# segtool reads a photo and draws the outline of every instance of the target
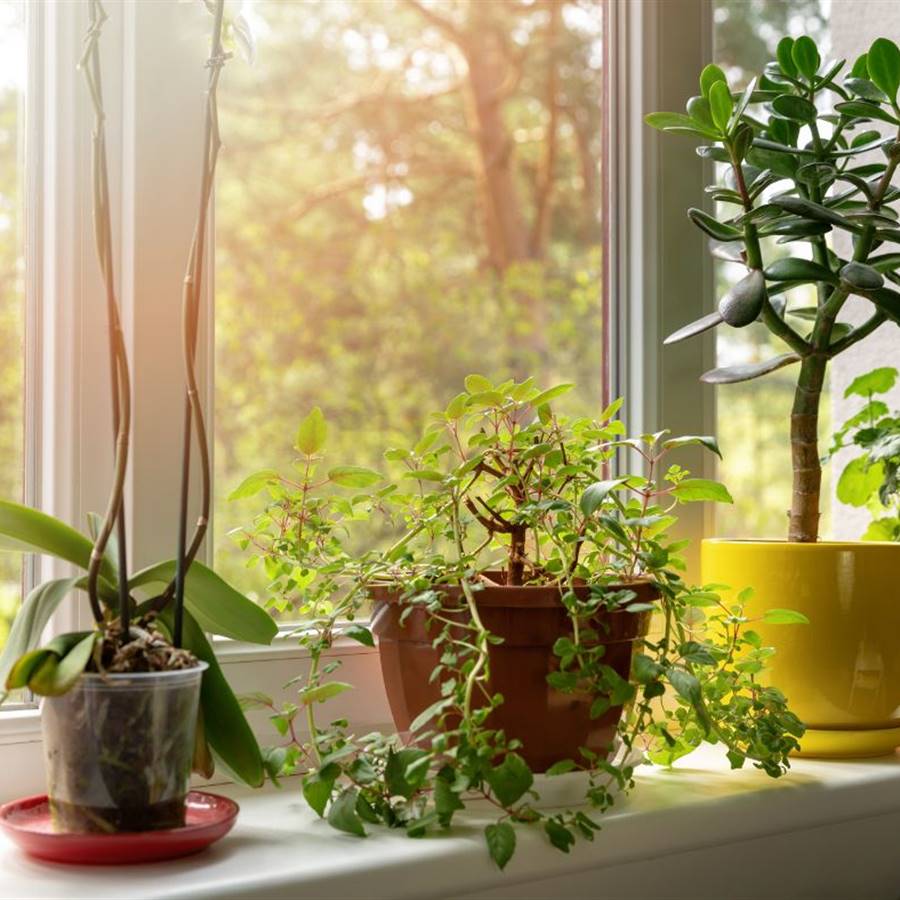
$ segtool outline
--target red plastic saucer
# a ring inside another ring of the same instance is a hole
[[[56,862],[90,865],[117,865],[167,860],[198,852],[226,835],[234,825],[239,809],[238,804],[226,797],[201,791],[191,791],[186,797],[186,824],[180,828],[114,834],[57,832],[53,827],[47,795],[38,795],[13,801],[0,807],[0,827],[7,836],[32,856]]]

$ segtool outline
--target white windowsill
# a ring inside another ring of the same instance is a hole
[[[900,821],[900,757],[842,762],[797,760],[790,776],[774,782],[757,771],[730,772],[720,755],[709,748],[682,762],[675,771],[641,768],[637,793],[604,818],[604,828],[593,844],[579,843],[568,858],[549,847],[541,835],[520,827],[518,853],[504,874],[497,871],[487,859],[477,812],[467,813],[450,835],[419,840],[378,828],[365,840],[340,835],[316,818],[299,797],[296,781],[280,791],[219,788],[242,803],[240,819],[231,835],[203,854],[166,864],[118,868],[89,868],[51,865],[30,859],[0,838],[2,898],[97,898],[179,900],[211,898],[463,898],[580,898],[660,900],[829,898],[845,900],[895,900],[900,894],[900,857],[895,848]]]

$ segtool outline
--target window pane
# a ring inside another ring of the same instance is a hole
[[[429,413],[457,393],[465,375],[478,371],[495,378],[535,376],[542,383],[577,382],[568,411],[593,412],[601,401],[601,202],[601,0],[561,2],[557,19],[547,5],[522,2],[459,4],[444,0],[425,5],[446,23],[438,28],[413,7],[395,0],[284,2],[260,0],[241,6],[257,40],[257,64],[229,63],[220,93],[223,150],[218,181],[216,222],[216,565],[227,578],[264,598],[265,580],[246,569],[227,532],[253,515],[253,503],[228,504],[226,495],[249,471],[290,465],[292,436],[301,417],[317,404],[330,420],[329,461],[380,466],[382,450],[419,434]]]
[[[24,450],[23,412],[24,386],[24,323],[25,319],[23,191],[24,179],[24,98],[26,78],[26,36],[24,24],[25,3],[20,0],[0,0],[0,348],[0,497],[21,500],[23,496]],[[5,641],[10,623],[21,598],[22,580],[21,558],[15,554],[0,554],[0,646]]]
[[[731,487],[736,503],[716,509],[716,530],[719,535],[747,538],[783,538],[787,532],[787,511],[790,505],[791,479],[789,422],[797,371],[789,367],[757,380],[718,388],[718,434],[724,458],[719,475]],[[714,58],[726,70],[731,84],[741,86],[763,70],[765,63],[774,58],[775,46],[783,35],[809,34],[817,42],[825,59],[829,54],[828,0],[715,0]],[[716,335],[717,365],[724,366],[767,359],[784,352],[784,346],[759,323],[742,329],[719,328]],[[716,262],[716,297],[720,297],[747,272],[742,265]],[[779,255],[808,255],[808,244],[777,245],[773,239],[764,239],[764,253],[767,261]],[[830,533],[830,472],[827,466],[823,474],[822,535]],[[831,421],[830,392],[827,385],[821,401],[820,436],[827,447]],[[813,289],[809,286],[788,292],[791,307],[815,305]],[[720,206],[721,217],[734,215],[732,207]]]

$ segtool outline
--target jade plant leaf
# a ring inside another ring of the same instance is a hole
[[[704,332],[721,324],[724,320],[721,312],[717,311],[705,316],[677,330],[668,336],[664,341],[664,345],[670,345],[676,343]]]
[[[891,102],[895,102],[900,84],[900,50],[894,42],[885,38],[878,38],[872,44],[867,55],[867,66],[869,77],[884,93]]]
[[[798,353],[787,353],[763,362],[716,368],[705,373],[701,377],[701,381],[710,384],[723,384],[738,383],[760,377],[783,367],[801,361]]]
[[[870,266],[859,262],[852,261],[839,270],[841,279],[855,289],[867,291],[874,290],[884,286],[884,277],[877,270]]]
[[[765,279],[762,272],[758,269],[754,269],[732,287],[721,300],[719,304],[719,312],[726,323],[733,327],[744,327],[756,321],[762,310],[766,296]]]
[[[823,281],[834,283],[838,281],[837,276],[829,269],[813,261],[800,258],[783,258],[775,261],[765,268],[765,279],[777,281]]]
[[[277,633],[277,624],[265,610],[238,592],[213,571],[196,560],[188,571],[185,583],[185,605],[205,631],[234,639],[269,645]],[[154,586],[159,587],[166,586],[175,575],[175,560],[169,560],[136,572],[129,582],[129,589]]]
[[[874,103],[862,100],[852,100],[839,103],[835,105],[835,109],[842,114],[850,118],[869,119],[875,119],[893,124],[898,124],[898,119]]]

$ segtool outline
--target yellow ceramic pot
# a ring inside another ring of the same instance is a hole
[[[752,617],[772,608],[790,608],[806,614],[810,625],[753,625],[767,644],[778,649],[771,666],[771,682],[785,693],[793,710],[808,726],[798,755],[824,757],[882,756],[900,746],[900,544],[823,542],[814,544],[756,541],[704,540],[702,547],[702,575],[704,583],[728,584],[734,593],[748,586],[756,591],[748,611]]]

